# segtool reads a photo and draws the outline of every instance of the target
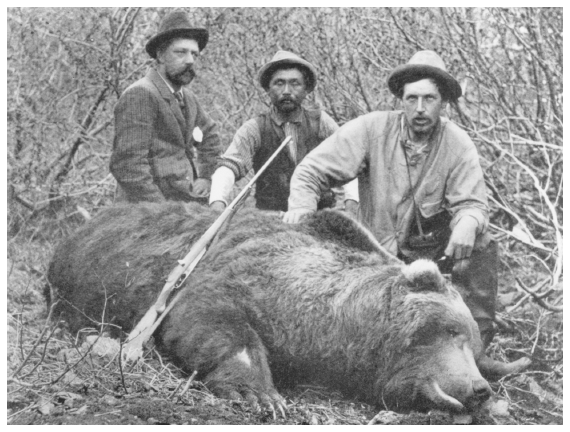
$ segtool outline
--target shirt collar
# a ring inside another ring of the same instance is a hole
[[[287,122],[283,120],[282,120],[279,115],[275,106],[272,106],[270,113],[270,116],[274,123],[280,127],[285,123]],[[294,118],[289,120],[288,123],[291,123],[300,124],[302,120],[302,107]]]
[[[172,93],[174,94],[177,93],[170,84],[161,74],[157,69],[158,76],[159,75],[164,82]],[[177,92],[180,93],[182,96],[182,88]]]
[[[441,116],[436,126],[433,130],[425,146],[422,150],[426,152],[433,147],[434,144],[439,138],[442,126],[442,121]],[[406,148],[411,149],[415,149],[414,146],[408,138],[409,136],[409,127],[405,119],[405,114],[403,111],[401,114],[401,121],[403,126],[401,131],[404,136],[401,137]]]

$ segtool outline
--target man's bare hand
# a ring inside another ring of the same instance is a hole
[[[470,257],[475,243],[476,236],[476,232],[478,225],[477,221],[473,217],[467,216],[461,218],[454,228],[450,237],[450,239],[444,254],[456,260],[466,259]]]
[[[283,220],[285,223],[294,224],[299,223],[303,216],[309,214],[313,212],[312,210],[302,209],[297,209],[295,210],[291,210],[287,212],[283,215]]]
[[[196,196],[203,197],[205,197],[209,195],[211,185],[211,181],[208,179],[202,178],[198,178],[194,181],[192,191]]]
[[[348,198],[345,202],[345,211],[349,212],[351,215],[355,216],[357,215],[359,203],[353,200],[349,199]]]
[[[226,206],[224,202],[220,201],[214,201],[214,202],[210,204],[210,208],[215,211],[219,213],[223,212],[225,210]]]

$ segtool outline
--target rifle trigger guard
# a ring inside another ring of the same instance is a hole
[[[178,279],[174,285],[174,287],[172,288],[176,289],[180,287],[187,277],[185,273],[183,273]]]

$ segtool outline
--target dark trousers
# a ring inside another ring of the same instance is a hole
[[[470,257],[464,260],[444,259],[444,251],[447,246],[451,233],[449,226],[449,216],[437,218],[429,223],[425,224],[428,229],[423,232],[437,231],[437,245],[426,247],[411,247],[410,242],[406,242],[405,251],[400,252],[398,257],[407,263],[423,258],[431,259],[437,263],[442,273],[451,273],[452,282],[458,289],[479,327],[484,348],[488,345],[492,339],[495,332],[494,320],[498,285],[498,246],[489,233],[482,234],[477,237],[473,251]],[[415,234],[413,229],[411,235]]]

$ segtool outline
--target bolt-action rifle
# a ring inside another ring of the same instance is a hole
[[[182,290],[177,294],[167,306],[166,303],[172,292],[183,284],[195,268],[211,245],[216,241],[223,227],[226,227],[237,210],[245,201],[259,177],[290,141],[291,137],[287,136],[277,149],[230,204],[226,208],[208,229],[192,246],[189,252],[183,259],[179,260],[175,268],[171,271],[157,300],[150,308],[130,333],[122,350],[124,359],[130,361],[138,360],[142,355],[143,346],[150,338],[156,329],[181,296]]]

